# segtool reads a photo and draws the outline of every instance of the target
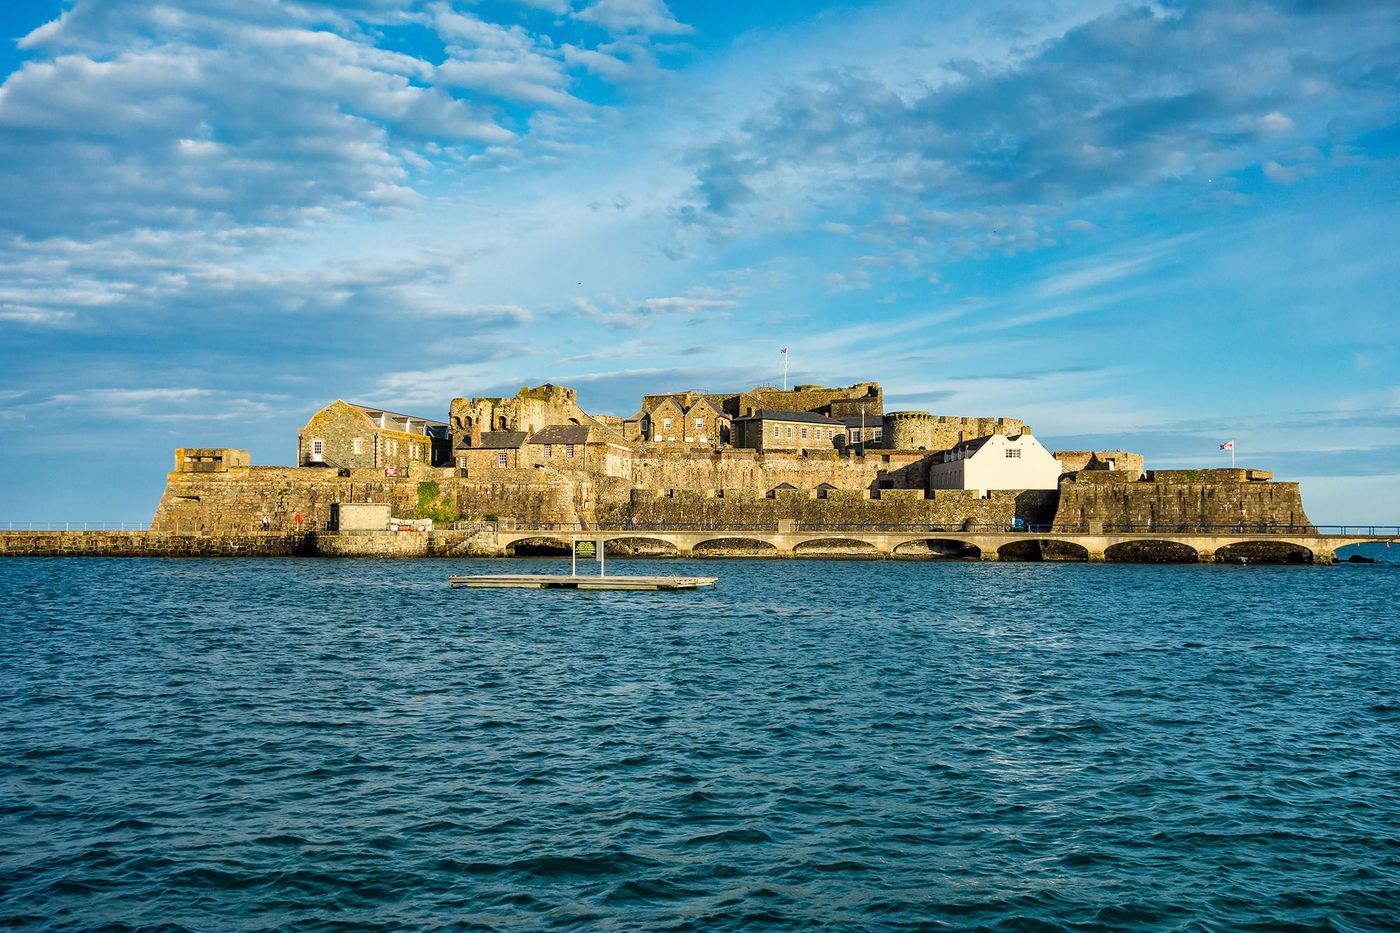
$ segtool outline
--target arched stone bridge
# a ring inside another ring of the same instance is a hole
[[[1400,542],[1400,527],[1270,528],[1147,528],[1114,526],[1077,528],[1050,527],[1021,529],[983,527],[811,525],[783,521],[761,525],[716,525],[701,527],[671,527],[545,523],[531,525],[502,523],[497,530],[497,546],[507,550],[519,545],[568,546],[575,538],[654,548],[683,557],[736,555],[792,557],[840,554],[872,557],[937,556],[972,558],[988,561],[1044,555],[1054,559],[1100,561],[1163,560],[1193,562],[1212,562],[1265,553],[1273,559],[1316,564],[1333,563],[1338,550],[1349,545],[1376,542]]]

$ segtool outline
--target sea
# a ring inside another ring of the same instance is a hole
[[[568,571],[564,561],[0,559],[0,925],[25,930],[328,930],[1377,930],[1400,928],[1400,566],[1387,562],[1326,567],[788,560],[615,561],[609,572],[717,575],[718,587],[694,593],[450,590],[449,574]]]

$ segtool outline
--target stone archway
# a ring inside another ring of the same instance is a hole
[[[506,551],[509,556],[536,557],[569,557],[572,552],[572,542],[558,538],[541,536],[521,539],[506,546]]]
[[[903,542],[894,548],[893,555],[898,558],[913,559],[956,559],[971,560],[980,559],[982,555],[981,549],[976,546],[957,539],[928,538]]]
[[[605,556],[610,557],[636,557],[640,558],[675,557],[679,555],[679,549],[675,543],[658,538],[638,535],[632,536],[608,538],[605,542]]]
[[[1117,562],[1158,563],[1199,563],[1200,557],[1195,548],[1179,542],[1163,540],[1141,540],[1122,542],[1112,545],[1105,549],[1104,557],[1106,561]]]
[[[997,550],[998,560],[1013,562],[1072,561],[1089,561],[1089,551],[1083,546],[1072,542],[1049,539],[1032,539],[1011,542],[1001,545]]]
[[[803,541],[794,546],[793,551],[794,555],[812,557],[873,558],[880,556],[876,546],[867,541],[845,538],[823,538]]]
[[[738,537],[724,537],[704,540],[698,543],[691,549],[694,556],[715,557],[775,557],[779,555],[778,548],[772,543],[757,539]]]
[[[1305,564],[1313,562],[1313,552],[1302,545],[1287,541],[1252,540],[1238,542],[1218,548],[1215,553],[1216,562],[1221,563],[1250,564]]]

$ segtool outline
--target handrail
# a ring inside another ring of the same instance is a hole
[[[74,521],[72,522],[5,522],[0,530],[7,531],[128,531],[144,532],[150,529],[149,522],[87,522]]]
[[[1088,524],[1027,524],[1021,525],[962,523],[903,523],[801,522],[793,521],[793,533],[838,532],[934,534],[1085,535],[1089,534],[1218,535],[1265,535],[1400,538],[1400,525],[1275,525],[1252,523],[1198,525],[1189,523],[1105,524],[1093,531]],[[520,532],[645,532],[726,531],[760,533],[778,533],[778,522],[701,522],[669,523],[624,521],[620,522],[550,522],[516,523],[514,528],[500,530]],[[78,521],[18,522],[0,522],[0,532],[116,531],[145,532],[151,530],[149,522],[108,522]],[[470,526],[469,531],[488,527],[486,522],[458,522],[455,527]]]
[[[1275,525],[1254,523],[1218,524],[1162,523],[1140,525],[1107,523],[1097,528],[1084,524],[1071,524],[929,523],[809,522],[793,521],[792,533],[834,532],[929,534],[1085,535],[1091,534],[1214,535],[1338,536],[1353,537],[1400,537],[1400,525]],[[773,521],[744,523],[720,522],[687,522],[673,523],[629,522],[545,522],[517,523],[506,532],[682,532],[693,531],[778,532],[778,523]]]

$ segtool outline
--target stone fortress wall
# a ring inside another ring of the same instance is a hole
[[[450,402],[449,423],[454,433],[465,436],[494,431],[522,431],[532,433],[551,425],[572,424],[602,424],[578,406],[576,391],[570,388],[547,384],[537,387],[523,387],[514,397],[506,398],[493,397],[455,398]]]
[[[1014,436],[1030,430],[1020,419],[996,417],[974,418],[935,415],[922,411],[898,411],[884,414],[883,419],[883,436],[885,446],[899,450],[942,451],[950,449],[963,441],[995,434]]]
[[[508,467],[477,467],[413,465],[394,477],[379,469],[250,467],[246,450],[204,449],[180,451],[151,528],[155,534],[233,536],[261,532],[263,515],[274,535],[320,531],[331,521],[331,505],[344,502],[386,502],[396,517],[414,517],[429,482],[436,500],[466,522],[497,518],[526,523],[567,523],[633,520],[650,523],[737,523],[788,520],[853,524],[1008,524],[1017,518],[1032,524],[1235,524],[1308,525],[1296,483],[1273,483],[1270,474],[1253,470],[1153,471],[1143,475],[1141,456],[1121,451],[1063,452],[1061,488],[1040,493],[929,489],[928,465],[932,456],[972,437],[1029,431],[1020,419],[946,417],[924,412],[882,412],[887,447],[852,450],[769,451],[602,441],[616,456],[576,460],[568,470],[528,458]],[[458,438],[493,431],[535,431],[566,424],[598,427],[611,439],[613,428],[579,408],[573,389],[549,385],[523,389],[514,398],[454,398],[449,423]],[[727,397],[762,407],[834,409],[850,405],[878,408],[884,403],[877,383],[860,383],[840,390],[803,385],[789,391],[761,388]]]
[[[1177,525],[1201,527],[1288,527],[1307,530],[1313,527],[1304,509],[1298,483],[1273,481],[1269,471],[1245,469],[1182,470],[1148,471],[1140,481],[1124,471],[1088,471],[1062,476],[1055,524],[1069,526],[1086,526],[1097,523],[1107,526],[1157,527]]]

